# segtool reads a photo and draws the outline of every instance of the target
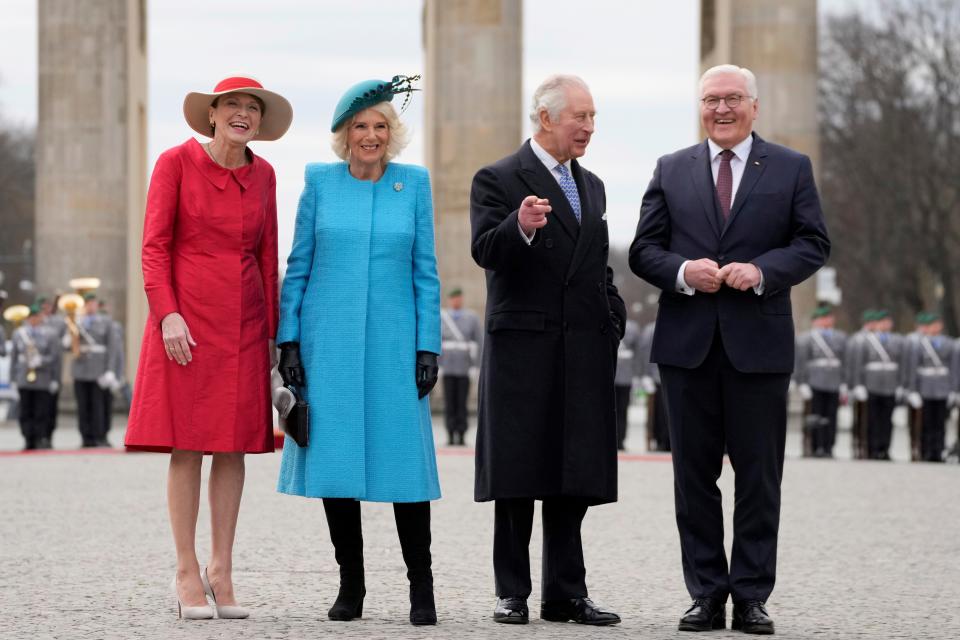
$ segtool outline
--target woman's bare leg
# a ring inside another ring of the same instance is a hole
[[[168,475],[167,494],[169,514],[177,558],[176,582],[179,600],[185,606],[203,606],[207,604],[201,581],[195,547],[201,480],[202,452],[179,450],[173,450],[171,454]]]
[[[207,574],[218,605],[232,605],[236,604],[232,580],[232,552],[245,475],[244,453],[214,453],[209,483],[209,500],[210,504],[212,537],[211,558],[207,568]]]

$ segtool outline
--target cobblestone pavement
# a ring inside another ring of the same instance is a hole
[[[583,527],[588,584],[592,598],[622,615],[622,626],[598,629],[533,620],[527,627],[507,627],[490,621],[494,600],[491,557],[493,505],[472,503],[473,459],[470,449],[438,449],[443,498],[433,506],[434,565],[440,625],[418,629],[407,624],[408,604],[404,568],[389,505],[363,504],[368,589],[363,619],[350,623],[328,622],[325,614],[337,591],[337,574],[320,502],[275,494],[279,455],[249,456],[235,555],[235,580],[238,596],[254,612],[248,621],[177,621],[174,597],[167,591],[175,562],[165,511],[165,455],[64,451],[79,442],[74,419],[64,415],[53,454],[13,454],[21,442],[14,422],[0,423],[0,457],[0,638],[459,638],[684,638],[675,625],[688,600],[680,571],[678,540],[673,517],[671,468],[668,455],[643,454],[641,428],[634,424],[628,446],[636,454],[621,457],[619,503],[591,509]],[[960,638],[960,500],[960,466],[907,463],[903,426],[895,434],[894,463],[799,459],[799,435],[791,430],[785,474],[777,588],[768,603],[781,638]],[[721,479],[729,532],[732,507],[732,472],[728,465]],[[208,510],[203,504],[198,542],[202,559],[209,551]],[[540,556],[539,529],[533,533],[532,555]],[[710,633],[709,638],[742,637],[729,630]],[[530,601],[534,617],[539,612],[536,589]],[[116,444],[122,439],[122,424],[110,435]],[[849,440],[842,438],[837,453],[848,452]]]

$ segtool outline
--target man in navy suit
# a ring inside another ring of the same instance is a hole
[[[787,390],[794,363],[794,333],[789,290],[816,272],[827,261],[830,245],[808,156],[765,141],[752,131],[758,112],[756,80],[749,70],[728,64],[706,70],[700,81],[701,122],[709,138],[704,142],[660,158],[643,200],[640,221],[630,251],[630,267],[638,275],[662,290],[650,360],[659,364],[667,407],[675,480],[675,501],[685,583],[694,602],[680,620],[679,630],[698,631],[725,628],[725,602],[730,595],[734,603],[732,627],[748,633],[774,633],[774,625],[764,606],[774,585],[787,412]],[[725,449],[735,473],[734,536],[729,568],[723,544],[723,519],[719,479]]]

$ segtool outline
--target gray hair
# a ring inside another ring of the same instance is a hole
[[[722,64],[709,68],[704,72],[699,81],[699,91],[701,98],[703,93],[703,87],[706,80],[717,75],[734,74],[741,75],[746,81],[747,90],[751,98],[756,99],[758,95],[756,78],[752,71],[746,68],[731,64]]]
[[[574,86],[589,92],[589,88],[583,79],[575,75],[557,74],[548,77],[538,86],[533,95],[531,110],[529,116],[535,134],[541,130],[540,113],[546,110],[551,120],[556,120],[561,110],[566,106],[567,100],[566,88]]]
[[[400,119],[392,104],[384,101],[369,107],[385,117],[390,133],[390,137],[384,157],[384,163],[388,162],[399,155],[410,141],[410,133],[408,128]],[[355,120],[357,113],[342,123],[332,135],[331,146],[334,152],[340,159],[349,162],[350,153],[348,139],[348,132]]]

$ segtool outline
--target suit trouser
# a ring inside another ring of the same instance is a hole
[[[103,393],[96,381],[84,381],[74,380],[74,386],[77,404],[78,420],[78,425],[83,444],[88,446],[98,444],[103,437],[104,411],[105,411]]]
[[[21,431],[27,447],[32,448],[36,446],[40,440],[49,437],[50,423],[50,393],[46,391],[20,388],[19,393],[19,419]]]
[[[48,437],[51,436],[57,425],[58,412],[59,398],[60,392],[58,388],[58,391],[51,394],[50,404],[51,403],[49,426],[49,432]]]
[[[789,374],[767,374],[742,373],[732,366],[717,330],[711,349],[701,365],[692,369],[660,365],[660,371],[667,408],[673,462],[676,513],[685,582],[692,599],[706,597],[725,599],[729,593],[735,601],[766,600],[775,585],[777,547],[786,428]],[[721,493],[716,483],[721,474],[725,446],[735,474],[735,500],[732,553],[728,570],[724,541]]]
[[[811,400],[811,414],[818,417],[818,426],[812,433],[811,444],[814,451],[832,452],[836,436],[836,429],[837,413],[839,405],[839,392],[823,391],[814,389]]]
[[[666,401],[662,392],[662,385],[656,382],[656,389],[654,395],[654,434],[657,444],[658,451],[671,451],[667,414]]]
[[[103,422],[101,428],[103,438],[105,438],[111,427],[112,419],[113,395],[112,389],[108,388],[106,389],[101,389],[103,397]]]
[[[945,399],[936,400],[932,399],[924,399],[922,409],[922,426],[921,441],[922,459],[928,461],[940,461],[945,447],[946,427],[946,422],[949,415]]]
[[[467,430],[467,401],[469,393],[470,381],[469,376],[445,375],[443,377],[443,386],[445,421],[447,431],[451,434],[457,433],[465,434]]]
[[[892,416],[895,406],[895,397],[891,395],[878,395],[870,393],[867,400],[867,414],[868,454],[870,458],[884,457],[888,455],[892,437]]]
[[[583,499],[558,497],[543,499],[542,504],[543,543],[541,600],[559,600],[587,596],[580,527],[589,505]],[[496,592],[499,597],[529,597],[532,590],[530,575],[529,547],[534,513],[534,499],[496,499],[493,555]]]
[[[617,427],[617,436],[618,448],[622,449],[626,435],[627,427],[627,419],[631,387],[630,385],[615,385],[615,403]]]

